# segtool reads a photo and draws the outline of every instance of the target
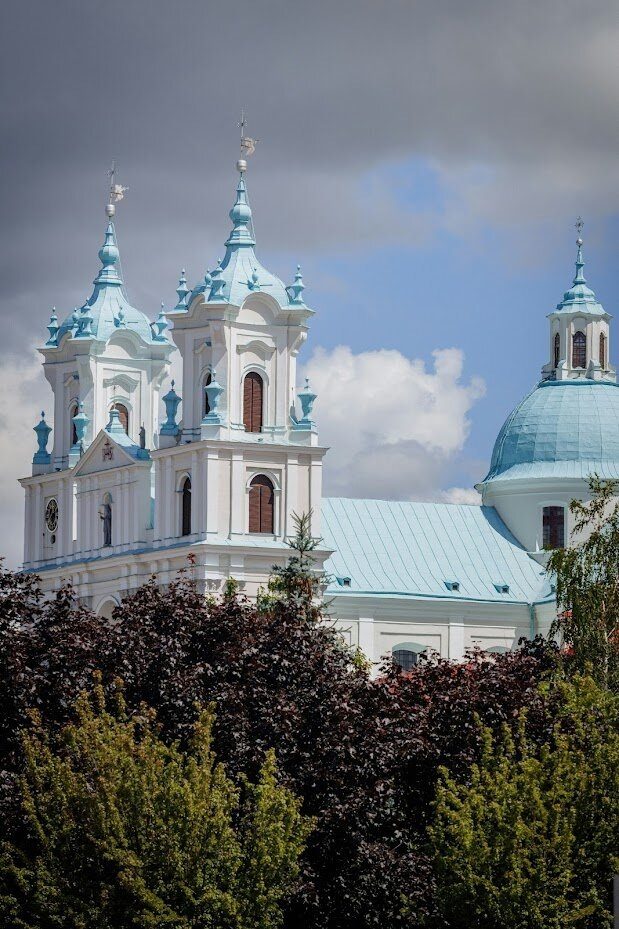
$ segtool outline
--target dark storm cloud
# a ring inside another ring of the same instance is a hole
[[[513,199],[534,198],[556,182],[569,186],[577,170],[595,192],[615,157],[617,141],[617,6],[612,0],[487,2],[377,0],[257,0],[233,2],[134,0],[14,0],[3,5],[2,117],[3,239],[0,293],[2,317],[10,322],[4,348],[17,351],[41,335],[52,303],[64,314],[85,298],[97,268],[108,162],[116,156],[130,193],[119,209],[119,231],[126,277],[133,299],[153,315],[161,298],[171,301],[178,270],[185,263],[193,280],[219,257],[233,192],[237,118],[242,105],[249,114],[249,132],[262,138],[252,166],[251,191],[262,251],[285,247],[304,256],[313,250],[355,241],[383,241],[393,235],[397,215],[388,196],[369,205],[360,194],[359,179],[378,165],[417,156],[432,159],[448,190],[470,202],[468,167],[480,163],[496,171],[500,187],[526,185]],[[512,207],[493,193],[481,210],[497,223]]]

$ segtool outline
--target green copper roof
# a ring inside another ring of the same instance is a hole
[[[183,312],[196,294],[203,293],[207,302],[225,302],[239,307],[252,292],[262,292],[269,295],[283,308],[305,307],[302,296],[304,288],[299,268],[294,284],[287,286],[261,264],[256,255],[251,208],[249,204],[245,179],[241,172],[237,187],[235,202],[229,214],[233,227],[225,244],[226,251],[223,258],[212,271],[206,273],[205,277],[195,285],[188,299],[185,293],[179,296],[179,302],[173,312]]]
[[[586,478],[594,471],[607,478],[619,478],[619,385],[612,382],[580,379],[559,381],[543,381],[519,404],[506,420],[497,438],[493,451],[490,469],[484,481],[539,477],[566,478]]]
[[[572,286],[568,291],[564,293],[563,299],[557,306],[557,312],[580,313],[597,315],[606,315],[604,308],[596,299],[595,294],[588,286],[584,274],[584,261],[582,255],[582,240],[578,238],[577,243],[578,248],[576,262],[576,271]]]
[[[551,597],[552,593],[543,568],[526,554],[492,507],[431,503],[402,502],[338,498],[327,498],[322,501],[322,533],[324,546],[335,551],[326,564],[326,571],[332,576],[327,595],[371,595],[501,602],[533,603]]]
[[[147,316],[129,303],[123,288],[123,282],[119,272],[120,255],[116,240],[114,224],[110,221],[106,230],[104,243],[99,251],[99,256],[102,266],[94,282],[94,288],[91,295],[81,308],[68,315],[58,329],[52,324],[46,347],[51,348],[59,346],[63,338],[68,334],[74,339],[94,339],[105,342],[119,329],[129,330],[136,333],[147,343],[167,343],[168,341],[160,327],[153,328]]]

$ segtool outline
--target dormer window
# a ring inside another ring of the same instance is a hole
[[[586,335],[581,331],[574,332],[572,343],[572,368],[586,368]]]
[[[460,589],[460,582],[456,580],[445,580],[444,582],[445,586],[449,591],[458,592]]]

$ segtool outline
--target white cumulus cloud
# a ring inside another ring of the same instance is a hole
[[[444,489],[441,485],[455,456],[462,450],[469,431],[469,414],[473,404],[486,393],[484,382],[479,377],[463,380],[464,353],[455,347],[433,351],[433,366],[429,371],[423,360],[407,358],[397,350],[376,350],[354,354],[349,346],[339,346],[331,351],[317,348],[303,371],[318,394],[316,411],[321,443],[331,447],[325,462],[325,494],[400,499],[443,499],[455,502],[477,502],[475,492],[458,488]]]

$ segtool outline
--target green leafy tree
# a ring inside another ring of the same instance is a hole
[[[588,678],[576,677],[572,683],[555,685],[556,722],[551,740],[540,747],[526,732],[526,714],[522,714],[515,735],[505,726],[501,737],[495,738],[485,728],[481,761],[473,766],[469,781],[458,781],[444,769],[437,793],[435,821],[428,830],[434,849],[442,924],[454,929],[560,929],[573,924],[581,929],[600,929],[611,926],[612,874],[618,865],[616,839],[619,829],[619,699]]]
[[[33,731],[24,736],[25,769],[20,782],[27,829],[20,842],[4,844],[0,885],[1,924],[9,929],[126,929],[130,927],[184,929],[274,929],[282,923],[282,905],[298,876],[298,860],[311,827],[292,792],[278,785],[273,753],[268,753],[255,785],[242,778],[240,787],[233,785],[211,750],[212,711],[202,711],[194,728],[189,752],[182,752],[176,743],[166,745],[160,738],[154,712],[145,710],[128,720],[120,696],[116,713],[107,711],[102,686],[97,686],[92,696],[82,695],[77,704],[77,719],[52,740],[36,721]]]
[[[574,533],[583,536],[582,540],[569,547],[554,551],[550,558],[548,567],[556,576],[557,598],[560,610],[555,626],[572,652],[572,664],[579,672],[590,668],[598,681],[615,688],[619,687],[619,507],[616,482],[607,482],[595,477],[590,482],[592,498],[589,502],[572,501],[570,509],[575,518]]]

